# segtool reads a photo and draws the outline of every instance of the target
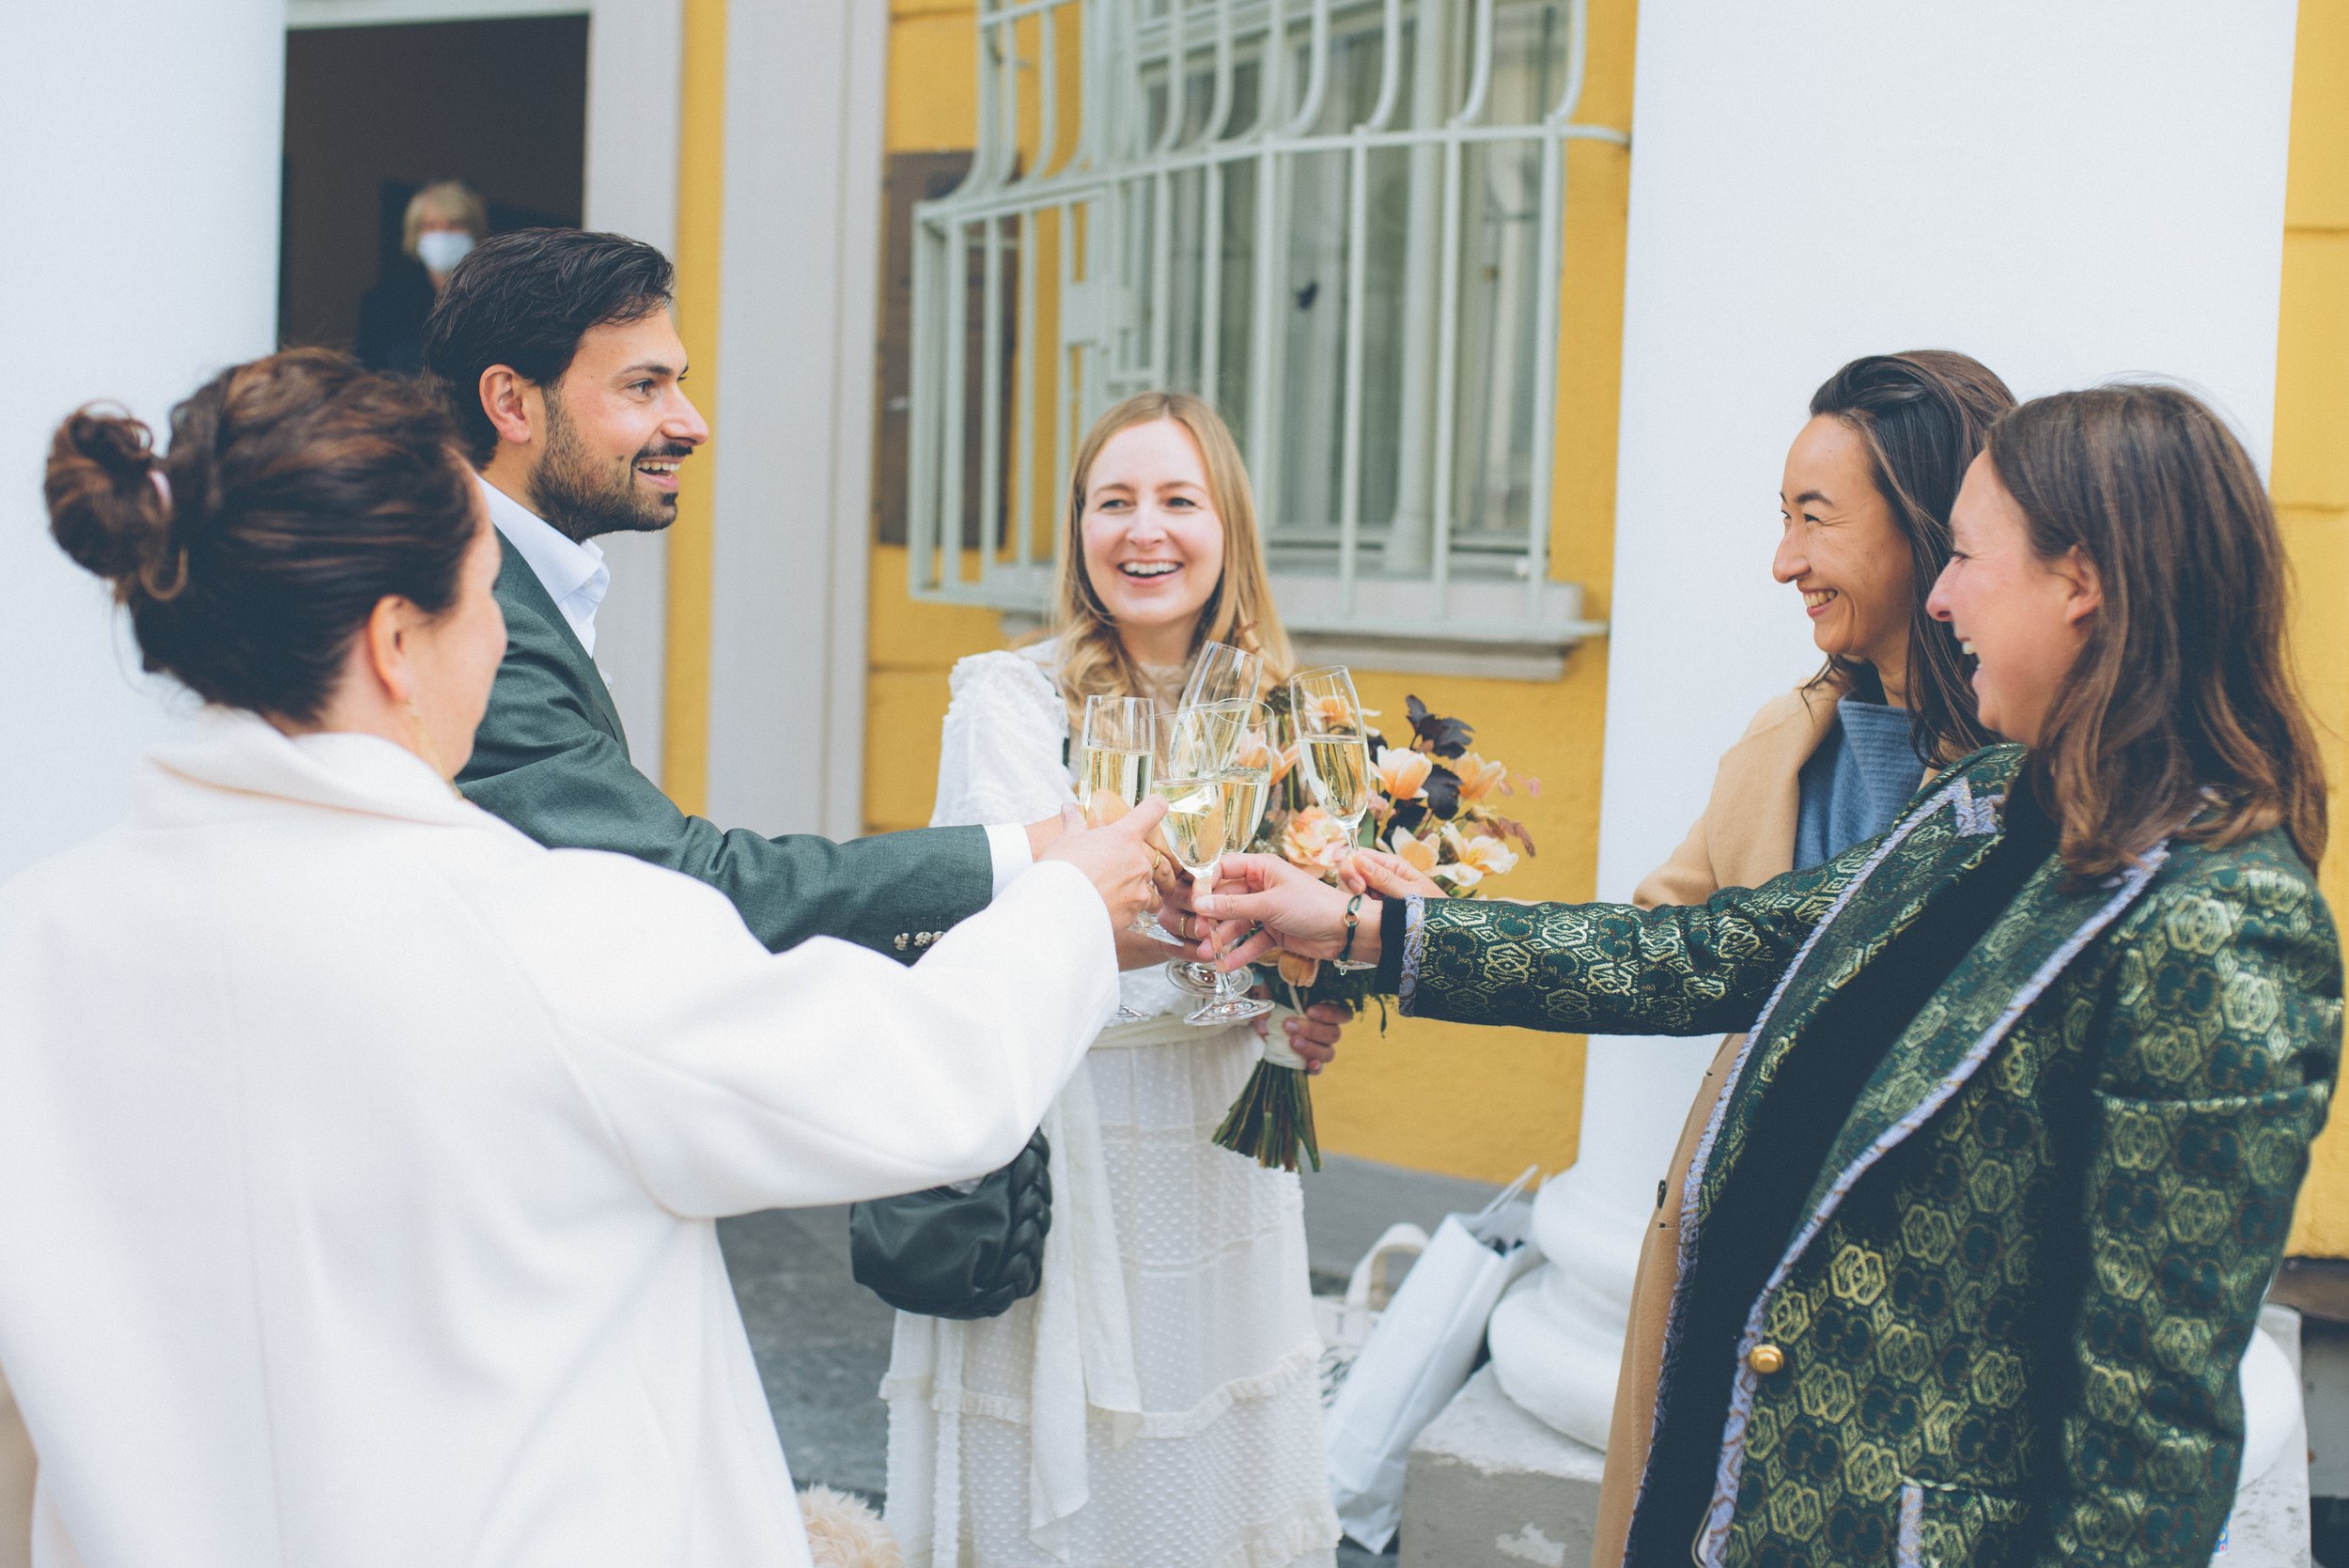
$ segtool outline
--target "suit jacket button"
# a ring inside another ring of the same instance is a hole
[[[907,950],[909,941],[909,934],[900,933],[894,938],[894,948],[901,953]]]
[[[1753,1346],[1747,1356],[1748,1364],[1758,1375],[1768,1376],[1778,1373],[1784,1367],[1785,1359],[1783,1352],[1774,1344],[1764,1343]]]

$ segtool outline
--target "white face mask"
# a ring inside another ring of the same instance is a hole
[[[461,231],[438,230],[423,232],[416,237],[417,258],[431,272],[444,275],[452,272],[474,245],[471,236]]]

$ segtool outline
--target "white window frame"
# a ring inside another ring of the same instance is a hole
[[[1255,163],[1254,246],[1243,444],[1261,505],[1279,493],[1282,268],[1289,256],[1281,175],[1302,154],[1346,156],[1346,319],[1341,339],[1335,550],[1328,530],[1267,528],[1282,613],[1293,632],[1369,663],[1528,675],[1554,673],[1567,646],[1604,629],[1583,618],[1580,584],[1548,581],[1566,141],[1628,141],[1620,130],[1573,123],[1585,65],[1585,0],[1567,0],[1563,91],[1539,117],[1494,123],[1495,0],[1412,0],[1415,23],[1452,17],[1469,53],[1450,69],[1450,102],[1443,70],[1418,52],[1407,85],[1402,48],[1405,0],[979,0],[977,147],[963,185],[915,209],[907,531],[912,597],[1035,616],[1044,611],[1054,567],[1058,491],[1083,427],[1119,396],[1170,380],[1174,177],[1197,170],[1206,182],[1195,278],[1196,381],[1217,385],[1221,295],[1221,179],[1236,163]],[[1453,511],[1464,162],[1477,144],[1532,144],[1540,158],[1531,318],[1516,349],[1532,349],[1532,472],[1521,540],[1464,551]],[[1433,422],[1433,439],[1405,443],[1398,492],[1428,496],[1423,524],[1378,538],[1381,570],[1366,571],[1362,497],[1367,195],[1371,155],[1384,148],[1409,149],[1413,203],[1408,261],[1408,310],[1433,312],[1433,327],[1406,325],[1406,428]],[[1384,29],[1375,106],[1348,130],[1322,130],[1334,30]],[[1006,305],[1013,305],[1012,395],[989,373],[977,393],[979,549],[965,546],[969,267],[979,265],[980,349],[988,367],[1004,364]],[[1036,241],[1048,214],[1060,238],[1057,285],[1056,342],[1038,344]],[[1237,62],[1271,59],[1253,125],[1232,124]],[[1060,127],[1057,85],[1070,68],[1081,74],[1080,122],[1072,137]],[[1039,363],[1057,365],[1050,417],[1037,419]],[[1205,116],[1186,115],[1183,94],[1199,75],[1212,84]],[[1033,123],[1036,167],[1020,168],[1022,115]],[[1081,59],[1067,61],[1062,16],[1074,21]],[[1427,238],[1423,204],[1440,215]]]

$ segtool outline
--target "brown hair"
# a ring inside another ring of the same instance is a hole
[[[1072,466],[1055,597],[1049,632],[1060,638],[1061,687],[1073,713],[1081,713],[1086,695],[1138,693],[1139,675],[1085,569],[1082,527],[1089,473],[1105,444],[1122,429],[1159,420],[1173,420],[1188,430],[1201,452],[1210,503],[1222,525],[1223,562],[1217,586],[1199,613],[1189,645],[1193,652],[1208,641],[1224,643],[1261,655],[1266,689],[1283,683],[1291,672],[1292,653],[1273,603],[1252,496],[1242,458],[1224,422],[1210,405],[1190,394],[1152,391],[1131,396],[1106,411],[1086,434]]]
[[[1924,349],[1859,358],[1843,366],[1817,390],[1810,405],[1811,415],[1834,417],[1859,437],[1869,456],[1876,486],[1911,551],[1912,582],[1906,698],[1915,750],[1928,763],[1952,762],[1995,739],[1977,718],[1975,700],[1954,633],[1927,611],[1927,599],[1951,552],[1950,516],[1968,467],[1982,448],[1988,427],[2015,402],[2003,380],[1974,358],[1950,349]],[[1833,654],[1812,684],[1839,683],[1843,689],[1868,691],[1875,675],[1860,661]]]
[[[398,596],[437,615],[456,602],[461,563],[479,525],[476,500],[446,415],[428,391],[322,349],[295,349],[228,369],[172,411],[169,458],[155,454],[148,427],[124,414],[86,406],[55,431],[44,480],[54,538],[78,565],[113,583],[116,599],[129,610],[146,669],[171,674],[206,700],[303,722],[317,720],[340,679],[350,644],[381,599]]]
[[[2025,518],[2033,552],[2050,562],[2077,548],[2096,569],[2103,597],[2079,656],[2056,695],[2030,760],[2031,781],[2060,826],[2062,860],[2075,877],[2103,877],[2136,860],[2165,836],[2223,845],[2279,825],[2311,868],[2327,842],[2326,784],[2313,728],[2299,696],[2286,644],[2288,564],[2270,502],[2247,452],[2203,402],[2178,387],[2131,383],[2046,396],[2021,405],[1993,427],[1987,448],[1994,472]]]

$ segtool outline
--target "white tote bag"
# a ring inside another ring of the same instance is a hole
[[[1325,1451],[1334,1507],[1346,1534],[1373,1551],[1382,1551],[1397,1530],[1408,1450],[1420,1433],[1463,1386],[1474,1365],[1490,1312],[1507,1285],[1538,1259],[1529,1237],[1532,1205],[1522,1193],[1536,1172],[1531,1167],[1477,1215],[1447,1215],[1378,1320],[1341,1387],[1325,1419]]]

